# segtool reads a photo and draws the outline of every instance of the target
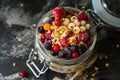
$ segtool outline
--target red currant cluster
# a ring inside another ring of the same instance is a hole
[[[90,21],[88,17],[84,11],[79,11],[81,12],[77,13],[73,10],[72,9],[68,10],[63,9],[65,8],[60,7],[56,7],[52,12],[52,16],[45,17],[43,21],[41,22],[44,23],[40,26],[38,28],[39,34],[40,32],[39,39],[42,44],[44,44],[44,47],[51,52],[52,55],[59,58],[70,59],[76,58],[80,56],[81,54],[85,53],[88,48],[92,45],[92,42],[90,38],[90,33],[87,33],[91,31],[90,30],[91,25],[89,24],[89,20]]]

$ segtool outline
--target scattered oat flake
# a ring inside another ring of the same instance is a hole
[[[20,7],[23,7],[25,5],[22,3],[20,3]]]
[[[96,80],[93,78],[89,79],[92,80]]]
[[[57,77],[54,77],[53,80],[63,80]]]
[[[16,67],[16,63],[14,61],[12,65],[14,67]]]
[[[98,71],[100,69],[98,67],[94,67],[94,70]]]
[[[82,71],[80,72],[75,73],[78,74],[76,75],[80,77],[83,76],[83,72]]]
[[[108,67],[109,67],[109,63],[106,63],[105,66]]]
[[[21,42],[22,40],[22,38],[18,38],[18,41]]]
[[[35,56],[34,55],[33,60],[37,60],[37,58],[39,57]]]
[[[118,43],[116,46],[118,49],[120,46]]]
[[[31,25],[34,27],[35,27],[38,25],[36,24]]]

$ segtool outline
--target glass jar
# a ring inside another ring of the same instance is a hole
[[[91,26],[90,30],[91,34],[91,38],[93,42],[91,46],[88,48],[86,52],[77,58],[73,59],[65,60],[66,59],[57,58],[53,56],[50,54],[49,53],[44,47],[42,43],[40,43],[39,39],[38,35],[39,36],[38,28],[41,24],[42,26],[42,21],[45,20],[43,19],[52,15],[52,10],[48,12],[40,19],[40,20],[36,29],[36,46],[35,50],[32,50],[30,54],[29,59],[26,63],[31,70],[34,74],[37,77],[41,76],[39,75],[45,73],[48,68],[57,72],[63,73],[67,73],[79,71],[82,71],[89,67],[96,59],[95,53],[93,53],[93,50],[96,43],[97,37],[96,26],[93,21],[92,21],[90,16],[87,12],[86,10],[86,13],[88,17],[89,17]],[[33,59],[34,55],[37,55],[38,53],[39,59],[43,65],[42,69],[39,69],[39,65],[38,68],[34,63],[32,59]],[[80,11],[80,10],[75,8],[69,7],[64,7],[66,11],[67,10],[72,9],[76,12],[74,13],[79,13]],[[39,73],[37,74],[34,69],[38,70],[36,71]],[[34,66],[34,68],[33,70],[32,66]],[[32,62],[32,65],[29,64]]]

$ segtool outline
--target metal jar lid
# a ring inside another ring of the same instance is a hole
[[[109,25],[110,25],[115,28],[118,29],[120,29],[120,4],[119,6],[120,0],[92,0],[92,4],[94,11],[98,16],[101,20]]]

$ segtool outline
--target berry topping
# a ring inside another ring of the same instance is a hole
[[[51,50],[52,48],[52,44],[51,40],[47,40],[49,41],[46,41],[44,45],[47,50]]]
[[[40,33],[44,33],[45,31],[43,27],[44,26],[39,26],[38,29],[39,34]]]
[[[53,11],[54,12],[52,12],[54,17],[57,18],[61,18],[66,16],[66,12],[64,8],[60,7],[56,7]]]
[[[83,44],[79,47],[81,48],[81,52],[82,54],[85,53],[88,48],[86,44]]]
[[[46,22],[43,26],[44,30],[49,30],[51,26],[51,24],[47,23]]]
[[[54,22],[55,26],[60,26],[61,24],[61,20],[60,19],[56,19]]]
[[[52,50],[51,51],[51,55],[55,56],[58,55],[58,52],[56,52]]]
[[[61,52],[60,50],[58,54],[60,58],[65,58],[66,56],[66,52],[63,50],[61,50]]]
[[[88,16],[83,12],[80,12],[78,15],[78,19],[79,21],[83,20],[87,22],[89,22]]]
[[[45,41],[45,36],[42,35],[40,38],[40,40],[43,44]]]
[[[66,37],[63,37],[60,41],[61,45],[64,46],[69,46],[69,44]]]
[[[51,39],[50,40],[54,38],[51,36],[51,33],[53,32],[46,32],[45,35],[46,40],[47,39]]]
[[[73,52],[71,56],[72,58],[76,58],[80,56],[79,55],[78,52]]]
[[[88,46],[91,46],[92,45],[92,41],[90,40],[88,40],[87,43]]]
[[[22,71],[18,74],[23,78],[27,76],[27,72],[26,71]]]
[[[71,53],[72,52],[76,50],[76,46],[74,45],[72,46],[70,46]]]
[[[54,52],[59,52],[60,50],[60,46],[58,44],[54,44],[53,47]]]
[[[65,53],[66,51],[66,58],[70,58],[71,54],[71,52],[69,48],[70,47],[65,47],[67,48],[64,48]]]
[[[77,36],[77,41],[80,42],[85,42],[88,38],[89,36],[87,32],[82,32],[82,34],[81,32],[79,36]]]

